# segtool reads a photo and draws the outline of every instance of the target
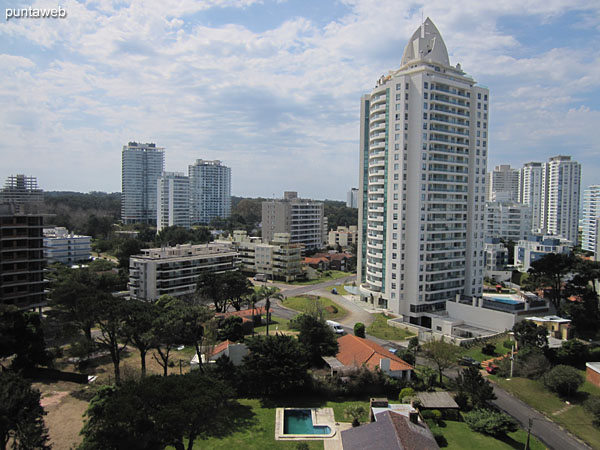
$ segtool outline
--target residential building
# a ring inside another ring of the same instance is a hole
[[[216,244],[201,244],[197,245],[185,244],[171,247],[144,249],[142,254],[131,256],[130,260],[129,281],[128,285],[131,298],[142,300],[154,301],[164,294],[180,297],[192,294],[196,291],[198,277],[203,273],[220,273],[239,269],[238,254],[227,246]]]
[[[486,200],[490,202],[515,202],[519,201],[519,183],[520,171],[511,167],[510,165],[500,165],[495,167],[493,171],[487,173],[486,194]]]
[[[207,224],[216,218],[226,218],[230,216],[231,212],[231,168],[224,165],[218,159],[213,161],[198,159],[193,165],[189,165],[188,171],[190,186],[190,194],[191,220],[192,224]]]
[[[190,228],[190,209],[189,178],[182,173],[172,172],[164,172],[158,180],[157,187],[157,232],[159,232],[164,228],[171,226],[177,226],[185,228]]]
[[[582,222],[582,239],[581,246],[583,250],[585,250],[596,253],[598,249],[597,244],[598,229],[597,227],[598,219],[600,219],[600,185],[593,185],[584,190],[583,197]]]
[[[542,201],[544,206],[541,216],[541,222],[546,234],[562,237],[576,245],[578,241],[578,229],[579,219],[581,168],[580,164],[571,160],[570,156],[559,155],[551,158],[544,166],[543,181],[544,187]]]
[[[484,245],[485,265],[485,272],[487,277],[494,272],[504,271],[508,263],[508,250],[505,245],[501,242],[499,238],[486,238]]]
[[[359,192],[358,188],[351,188],[351,190],[347,192],[347,197],[346,206],[350,208],[358,208]]]
[[[400,69],[381,77],[371,93],[363,96],[361,102],[360,185],[362,202],[359,211],[358,280],[360,284],[359,292],[362,299],[387,308],[414,324],[430,327],[432,312],[445,310],[446,302],[455,298],[457,294],[481,295],[484,263],[485,176],[488,146],[489,92],[464,72],[459,64],[451,66],[443,39],[429,17],[414,33],[404,51]]]
[[[79,262],[90,260],[91,256],[91,236],[79,235],[71,233],[64,227],[56,227],[52,228],[43,228],[44,255],[48,263],[55,263],[57,262],[69,265]]]
[[[347,248],[358,242],[358,227],[353,225],[348,227],[340,226],[337,227],[337,230],[333,230],[329,231],[328,236],[328,245],[334,247],[338,245],[343,248]]]
[[[158,179],[164,170],[164,148],[158,147],[153,143],[142,144],[135,142],[130,142],[122,148],[122,182],[121,205],[121,217],[124,224],[139,223],[155,224],[157,217],[157,187]]]
[[[227,357],[234,366],[239,366],[243,363],[243,359],[248,353],[247,346],[243,343],[235,343],[227,340],[217,345],[213,348],[204,348],[202,354],[202,362],[205,363],[208,355],[208,363],[214,363],[223,356]],[[195,370],[199,369],[199,362],[198,355],[196,352],[190,362],[190,370]]]
[[[529,236],[527,239],[519,240],[514,249],[514,265],[517,266],[519,271],[523,272],[527,272],[533,262],[550,253],[565,254],[570,253],[573,245],[570,241],[553,236]]]
[[[523,204],[528,205],[531,209],[532,233],[538,233],[543,229],[542,218],[544,191],[543,177],[544,171],[544,165],[540,162],[528,162],[522,168],[520,172],[519,195],[519,202]]]
[[[46,287],[48,281],[44,279],[45,265],[43,236],[44,216],[38,212],[38,204],[42,199],[42,191],[38,188],[36,178],[23,175],[16,175],[8,178],[4,188],[0,192],[0,305],[13,305],[23,309],[41,307],[45,305],[47,292]]]
[[[506,241],[517,241],[525,238],[531,234],[531,208],[527,205],[514,202],[488,202],[486,205],[486,237],[496,238],[500,238]]]
[[[316,201],[298,198],[297,192],[284,192],[283,199],[267,201],[262,202],[262,238],[264,242],[270,242],[274,237],[275,233],[289,233],[291,237],[291,243],[301,244],[307,249],[322,248],[327,240],[327,220],[324,216],[324,203]]]

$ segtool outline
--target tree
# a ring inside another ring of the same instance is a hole
[[[528,271],[530,275],[528,281],[531,285],[537,288],[542,288],[549,287],[549,299],[555,308],[556,314],[560,316],[562,311],[562,289],[565,276],[574,269],[575,263],[574,257],[570,254],[562,254],[550,253],[545,255],[541,258],[531,263],[531,267]]]
[[[12,359],[11,368],[24,369],[35,367],[37,365],[47,365],[51,363],[52,359],[50,355],[45,349],[45,340],[39,314],[32,312],[24,312],[13,306],[4,306],[0,305],[0,358],[8,357],[14,354],[16,358]]]
[[[414,353],[414,361],[416,361],[416,357],[418,352],[420,348],[419,340],[417,336],[413,336],[415,337],[410,338],[408,342],[408,345],[407,350]]]
[[[230,271],[223,274],[222,281],[225,285],[225,296],[233,307],[239,312],[244,301],[245,296],[250,295],[253,291],[252,283],[248,279],[241,271]]]
[[[527,347],[546,348],[548,344],[547,331],[543,326],[539,326],[528,320],[523,320],[513,325],[513,331],[514,333],[520,349]]]
[[[221,320],[219,326],[218,335],[218,339],[223,341],[228,340],[234,342],[236,342],[244,340],[243,320],[241,317],[231,316]]]
[[[590,412],[594,417],[594,421],[597,426],[600,422],[600,397],[596,396],[592,396],[584,402],[584,406],[586,410]]]
[[[251,294],[247,296],[246,297],[246,301],[248,305],[252,310],[253,323],[252,330],[252,336],[254,336],[254,328],[258,320],[259,324],[260,322],[260,315],[257,320],[255,313],[255,309],[256,303],[260,301],[261,297],[258,292],[253,290]]]
[[[362,405],[351,405],[346,407],[344,411],[344,415],[352,419],[352,427],[356,427],[360,425],[360,420],[361,416],[365,415],[367,411]]]
[[[354,326],[354,334],[356,337],[365,338],[366,338],[365,331],[365,326],[363,323],[359,322],[356,322]]]
[[[48,442],[48,433],[44,423],[43,417],[46,413],[40,403],[41,394],[37,390],[32,388],[31,383],[13,372],[3,370],[0,374],[0,448],[6,449],[9,441],[12,440],[12,448],[17,450],[38,449],[50,449]]]
[[[225,312],[227,309],[228,298],[224,282],[223,274],[213,273],[202,273],[198,278],[196,292],[200,298],[206,301],[212,301],[215,307],[215,312]]]
[[[499,438],[505,437],[507,433],[517,431],[518,429],[518,425],[514,419],[503,413],[485,409],[478,409],[464,414],[465,421],[472,430]]]
[[[143,247],[143,243],[139,240],[134,238],[128,238],[119,241],[115,254],[119,262],[119,267],[125,270],[129,270],[129,265],[130,257],[133,255],[139,254]]]
[[[154,321],[159,311],[155,303],[131,300],[127,309],[127,315],[125,319],[125,334],[130,337],[132,344],[139,350],[141,365],[141,375],[143,378],[146,374],[146,356],[148,351],[155,346],[155,336],[153,332]]]
[[[295,337],[284,335],[277,335],[273,336],[259,336],[249,339],[247,343],[249,354],[245,357],[241,370],[244,388],[248,389],[250,395],[257,395],[263,397],[274,397],[301,389],[307,381],[307,371],[308,365],[303,348]]]
[[[454,345],[446,342],[443,340],[433,340],[423,345],[422,349],[427,357],[435,363],[439,374],[439,383],[443,386],[443,370],[454,366],[460,350]]]
[[[322,356],[335,356],[338,352],[338,345],[336,337],[332,329],[328,326],[324,320],[308,314],[301,314],[294,319],[293,323],[293,327],[299,331],[298,340],[305,350],[307,358],[311,365],[316,366],[322,366],[323,363]]]
[[[472,366],[462,370],[456,378],[456,382],[459,392],[464,392],[469,398],[473,407],[477,409],[486,407],[488,402],[488,401],[496,399],[492,386],[489,381],[483,378],[480,371],[476,368]]]
[[[269,336],[270,311],[271,303],[271,299],[283,300],[283,295],[279,292],[277,288],[272,287],[262,286],[259,290],[259,296],[265,300],[266,324],[266,335]]]
[[[201,352],[203,346],[210,334],[208,330],[212,328],[210,323],[214,316],[214,313],[204,306],[191,304],[178,304],[177,307],[181,309],[181,330],[180,337],[184,342],[193,344],[195,348],[198,359],[199,368],[202,373],[203,370]]]
[[[168,373],[168,368],[170,357],[170,353],[182,340],[184,325],[183,311],[184,305],[182,301],[167,295],[162,295],[157,302],[159,313],[153,324],[153,334],[155,338],[154,347],[159,354],[153,353],[153,357],[163,369],[163,375],[166,377]],[[202,364],[200,359],[199,364]]]
[[[575,393],[584,382],[584,379],[577,369],[573,367],[564,365],[557,365],[544,376],[544,385],[561,396],[567,397]]]
[[[558,361],[562,364],[574,366],[585,362],[587,358],[588,354],[588,346],[580,341],[572,339],[574,340],[569,340],[563,343],[561,347],[557,349],[556,354]]]

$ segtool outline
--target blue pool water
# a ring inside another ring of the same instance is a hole
[[[329,426],[314,426],[312,422],[312,415],[310,409],[299,409],[297,410],[284,410],[284,434],[316,435],[321,434],[328,434],[332,432]]]
[[[513,304],[511,305],[522,303],[522,302],[515,300],[503,298],[491,297],[485,297],[486,299],[496,301],[502,303],[509,304]]]

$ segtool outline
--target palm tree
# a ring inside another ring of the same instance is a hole
[[[284,296],[281,294],[277,288],[264,286],[259,289],[259,295],[261,299],[265,299],[266,323],[266,331],[267,337],[269,333],[270,309],[271,304],[270,299],[284,300]]]
[[[252,330],[252,336],[254,336],[254,325],[255,307],[256,303],[262,299],[262,298],[259,291],[253,291],[250,295],[246,296],[246,301],[248,305],[252,308],[252,319],[253,323]]]

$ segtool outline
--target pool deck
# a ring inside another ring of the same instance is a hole
[[[342,450],[340,432],[350,427],[351,424],[341,423],[335,423],[334,413],[332,408],[277,408],[275,419],[275,440],[303,441],[306,440],[323,440],[325,450]],[[284,434],[284,409],[310,409],[312,412],[313,425],[318,426],[327,426],[331,429],[331,433],[327,434],[304,435],[296,434],[297,435]]]

